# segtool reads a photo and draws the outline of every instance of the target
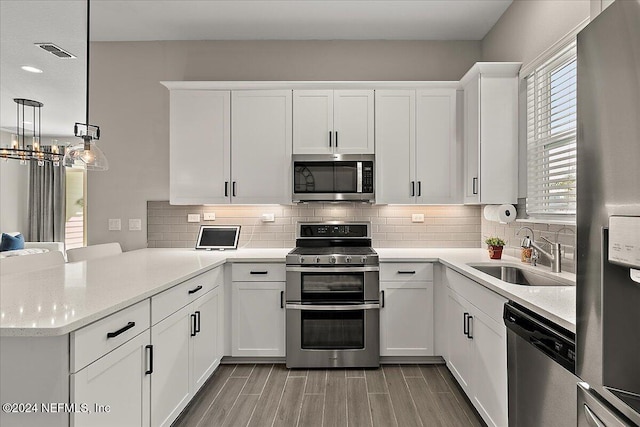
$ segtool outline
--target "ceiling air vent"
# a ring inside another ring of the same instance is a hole
[[[51,43],[36,43],[36,47],[37,46],[52,54],[61,59],[72,59],[76,58],[76,56]]]

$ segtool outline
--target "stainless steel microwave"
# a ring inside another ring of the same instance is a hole
[[[374,184],[375,180],[374,173],[374,155],[352,155],[331,154],[327,155],[293,155],[293,193],[292,198],[294,202],[317,201],[358,201],[375,202]]]

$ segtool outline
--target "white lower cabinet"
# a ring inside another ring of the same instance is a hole
[[[71,425],[75,427],[90,426],[128,426],[149,426],[150,385],[151,377],[147,374],[148,362],[146,355],[146,347],[151,339],[148,329],[136,337],[77,372],[70,376],[71,390],[71,401],[79,405],[78,411],[84,403],[89,412],[73,412],[71,418]]]
[[[433,342],[434,324],[433,311],[433,273],[431,264],[423,263],[418,264],[410,263],[381,263],[381,294],[380,327],[380,356],[434,356]]]
[[[502,321],[502,307],[507,300],[488,290],[481,285],[447,268],[446,279],[449,289],[447,308],[448,323],[446,332],[448,337],[447,365],[462,387],[471,401],[488,426],[506,426],[508,422],[508,410],[506,328]]]
[[[223,316],[222,297],[223,287],[221,283],[216,283],[214,288],[151,327],[151,340],[153,351],[153,366],[151,380],[151,426],[170,426],[219,364],[222,356],[223,348],[222,334]],[[197,284],[206,276],[202,275],[190,280]],[[194,291],[192,286],[186,286],[184,292]],[[223,275],[218,275],[216,280],[222,280]],[[215,276],[209,275],[210,281]],[[162,293],[157,298],[161,301]],[[154,297],[152,301],[152,313],[153,309]]]
[[[232,282],[232,356],[285,357],[285,319],[284,298],[285,282],[273,282],[252,281],[248,282]]]
[[[190,399],[189,352],[191,321],[191,306],[189,305],[168,317],[152,327],[151,340],[153,347],[153,368],[151,388],[151,426],[169,426],[186,406]]]
[[[192,393],[196,393],[219,365],[223,354],[223,308],[222,287],[219,286],[192,303],[198,332],[190,339],[190,364]]]

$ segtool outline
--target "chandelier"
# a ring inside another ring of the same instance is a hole
[[[11,146],[0,148],[0,158],[5,159],[12,159],[19,160],[22,164],[26,164],[32,160],[35,160],[39,166],[43,166],[45,162],[51,162],[55,166],[59,166],[64,154],[60,152],[60,147],[56,144],[49,145],[45,146],[41,145],[41,110],[43,103],[33,100],[21,98],[15,98],[17,113],[16,134],[11,136]],[[32,125],[32,127],[28,132],[27,125]],[[26,116],[31,111],[30,117]]]

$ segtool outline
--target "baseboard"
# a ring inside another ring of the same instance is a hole
[[[221,364],[284,364],[286,360],[285,357],[242,357],[224,356],[221,360]]]
[[[443,364],[445,363],[444,359],[440,356],[380,356],[380,364]]]
[[[380,364],[444,364],[445,362],[441,356],[380,356]],[[221,364],[284,364],[286,361],[285,357],[242,357],[224,356],[221,361]]]

